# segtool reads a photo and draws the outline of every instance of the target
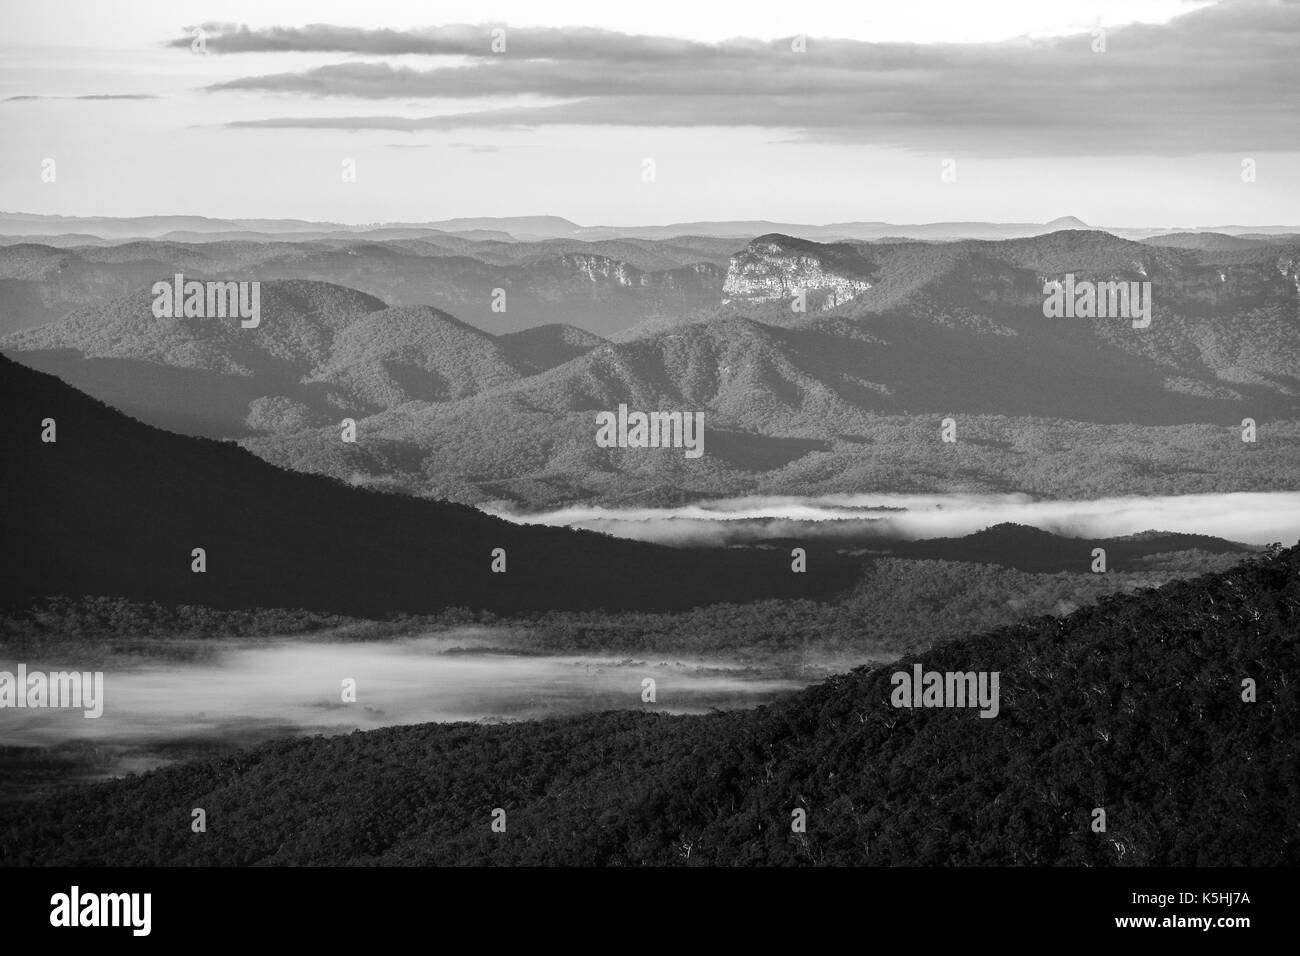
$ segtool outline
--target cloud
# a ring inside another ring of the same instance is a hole
[[[272,117],[230,123],[241,128],[380,130],[528,129],[548,126],[743,127],[783,130],[811,139],[980,155],[1175,155],[1300,149],[1300,128],[1294,121],[1294,90],[1300,87],[1300,4],[1244,0],[1195,10],[1162,25],[1132,25],[1109,30],[1103,52],[1095,52],[1092,34],[985,44],[874,43],[839,39],[808,39],[806,52],[794,52],[789,41],[733,40],[707,43],[585,29],[511,29],[505,54],[487,53],[487,26],[457,26],[410,32],[319,26],[219,32],[207,43],[225,51],[290,49],[363,53],[454,53],[473,57],[470,62],[421,68],[380,62],[341,62],[303,71],[244,77],[208,87],[212,92],[249,92],[376,101],[419,98],[452,103],[453,110],[421,117],[368,114],[360,109],[336,116]],[[541,104],[455,110],[458,100],[541,98]]]
[[[209,22],[186,28],[188,34],[166,42],[168,47],[190,49],[197,31],[202,31],[207,52],[219,54],[291,52],[327,52],[373,55],[443,55],[499,57],[493,50],[493,30],[504,30],[506,54],[532,59],[652,61],[687,57],[708,52],[712,45],[673,38],[629,35],[600,29],[579,27],[547,28],[510,27],[506,24],[448,25],[403,31],[317,24],[300,27],[276,27],[257,29],[229,23]]]
[[[408,143],[404,144],[394,143],[386,144],[388,148],[399,149],[426,149],[447,147],[457,149],[462,149],[477,153],[493,153],[510,150],[525,149],[537,149],[541,147],[531,144],[513,144],[509,145],[455,142],[446,143]]]
[[[105,101],[110,100],[143,100],[160,98],[152,94],[86,94],[88,95],[66,96],[22,95],[7,97],[4,102],[22,101],[57,100]]]

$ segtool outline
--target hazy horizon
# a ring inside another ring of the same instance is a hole
[[[1300,5],[1264,0],[1010,3],[991,9],[942,0],[866,5],[852,18],[832,3],[753,3],[742,13],[667,2],[641,12],[577,0],[542,11],[521,2],[451,3],[429,10],[384,3],[339,3],[327,12],[293,0],[227,4],[219,22],[202,3],[107,2],[88,9],[55,0],[38,9],[0,8],[0,115],[9,133],[0,147],[0,208],[76,216],[202,215],[217,218],[283,218],[362,224],[555,214],[576,223],[649,225],[755,219],[791,223],[1043,223],[1066,214],[1108,228],[1204,229],[1213,223],[1300,223],[1300,142],[1289,103],[1300,79]]]
[[[758,215],[732,218],[625,222],[582,222],[559,213],[522,213],[495,215],[464,215],[444,219],[366,220],[336,220],[262,216],[216,215],[182,211],[159,211],[122,216],[88,212],[66,213],[40,213],[17,209],[0,209],[0,216],[35,217],[50,219],[82,220],[101,219],[128,221],[139,219],[202,219],[217,222],[252,223],[297,223],[303,226],[340,226],[356,228],[445,226],[450,223],[476,220],[505,222],[523,220],[557,219],[565,221],[582,230],[654,229],[682,225],[722,225],[733,226],[751,223],[798,226],[824,229],[842,225],[882,225],[909,228],[950,225],[1049,226],[1061,219],[1079,219],[1087,229],[1106,232],[1150,231],[1166,229],[1172,232],[1211,232],[1229,229],[1242,229],[1256,231],[1300,232],[1300,223],[1268,222],[1229,222],[1213,224],[1131,223],[1092,223],[1066,212],[1043,220],[969,219],[915,221],[902,220],[894,221],[855,219],[828,221],[784,221]]]

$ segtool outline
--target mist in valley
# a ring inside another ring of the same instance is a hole
[[[1071,538],[1111,538],[1151,531],[1207,535],[1254,546],[1279,541],[1287,545],[1300,539],[1300,492],[1247,492],[1237,493],[1105,498],[1090,500],[1044,500],[1021,494],[995,495],[929,495],[863,494],[810,497],[760,496],[704,501],[675,508],[612,508],[577,506],[542,512],[526,512],[500,507],[484,507],[490,513],[522,524],[541,524],[589,529],[636,540],[684,546],[753,544],[776,538],[876,539],[883,543],[969,535],[1001,523],[1017,523]]]
[[[0,795],[13,798],[36,786],[139,772],[197,756],[211,756],[276,738],[305,734],[337,734],[397,725],[457,721],[496,723],[619,709],[688,714],[756,706],[807,685],[846,663],[842,656],[800,654],[776,663],[653,655],[540,654],[527,650],[527,633],[514,628],[473,627],[408,638],[350,641],[335,637],[210,640],[197,647],[152,640],[95,665],[104,672],[104,715],[88,720],[79,709],[8,709],[0,761],[8,780]],[[54,660],[24,659],[28,672],[75,669],[66,649]],[[355,681],[355,702],[345,702],[344,681]],[[0,669],[13,672],[20,661],[5,658]]]

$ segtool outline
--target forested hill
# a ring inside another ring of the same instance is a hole
[[[508,864],[732,864],[1259,865],[1300,863],[1300,547],[1220,573],[1102,602],[1059,619],[1045,618],[953,643],[879,669],[859,668],[760,710],[692,717],[626,712],[509,725],[423,725],[277,743],[222,759],[176,767],[68,793],[40,804],[0,807],[0,861],[9,864]],[[915,663],[929,670],[1000,672],[998,716],[983,720],[974,709],[899,709],[891,705],[891,674]],[[189,827],[194,806],[207,810],[207,833],[195,835]],[[655,706],[672,707],[674,687],[664,680]],[[507,811],[505,834],[490,829],[493,808]],[[806,834],[790,829],[795,808],[807,811]],[[1242,700],[1247,678],[1255,683],[1253,703]]]
[[[6,449],[0,482],[0,603],[42,596],[100,595],[175,604],[202,604],[218,608],[285,607],[376,617],[464,606],[501,612],[587,608],[665,610],[776,597],[828,597],[853,583],[859,562],[810,545],[808,573],[792,574],[789,552],[736,549],[674,549],[565,529],[519,526],[460,505],[353,488],[335,480],[282,470],[231,444],[175,435],[139,423],[45,374],[0,357],[0,443]],[[195,548],[203,550],[204,571],[195,570]],[[41,438],[52,419],[55,442]],[[330,436],[345,455],[356,449]]]

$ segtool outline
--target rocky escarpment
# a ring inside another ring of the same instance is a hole
[[[820,309],[832,308],[856,297],[872,287],[869,264],[858,247],[846,244],[818,244],[780,235],[767,235],[755,239],[742,251],[731,258],[723,289],[723,303],[735,301],[764,302],[793,298],[801,293],[815,296]]]
[[[710,263],[696,263],[673,269],[650,271],[644,271],[622,261],[595,254],[571,253],[558,257],[563,270],[593,283],[652,289],[666,289],[695,288],[716,283],[721,276],[721,269]]]
[[[1280,275],[1290,280],[1298,292],[1300,292],[1300,259],[1293,257],[1279,257],[1276,264],[1277,269]]]

